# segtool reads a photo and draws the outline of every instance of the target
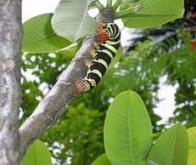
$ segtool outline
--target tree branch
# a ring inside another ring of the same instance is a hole
[[[89,50],[93,50],[93,45],[96,41],[95,37],[91,38],[88,38],[84,43],[66,70],[60,75],[58,80],[52,89],[44,99],[40,102],[38,106],[30,117],[26,119],[26,120],[22,125],[19,130],[21,138],[22,143],[21,144],[21,153],[24,153],[29,144],[33,142],[33,141],[41,136],[59,117],[65,110],[68,105],[71,101],[76,95],[75,85],[75,81],[83,78],[87,70],[87,68],[85,65],[85,60],[88,59],[92,59],[92,55],[91,57]]]
[[[86,59],[90,60],[93,58],[90,54],[90,50],[94,49],[94,43],[97,42],[97,37],[90,37],[83,43],[80,49],[76,54],[72,61],[66,70],[60,75],[58,80],[54,86],[45,98],[40,102],[38,106],[30,117],[26,119],[26,120],[21,126],[19,130],[20,135],[21,139],[21,148],[20,146],[21,160],[29,144],[30,144],[35,140],[39,138],[59,117],[66,109],[68,105],[71,101],[77,94],[76,92],[75,81],[83,78],[85,75],[88,69],[85,64]],[[108,13],[104,10],[100,14],[99,20],[106,22],[111,22],[111,18],[114,16],[111,16],[112,12],[107,9]]]
[[[6,1],[0,0],[0,164],[5,165],[14,165],[19,164],[19,154],[18,147],[19,149],[20,140],[18,130],[18,117],[20,104],[21,100],[20,77],[20,61],[21,33],[22,29],[21,18],[21,0],[8,0]]]

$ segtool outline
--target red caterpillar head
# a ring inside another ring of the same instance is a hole
[[[192,42],[192,50],[195,51],[196,51],[196,39],[193,39]]]
[[[97,34],[98,40],[99,42],[104,43],[109,39],[109,35],[108,34],[104,28],[104,25],[106,24],[100,23],[100,25],[98,29],[98,36]]]

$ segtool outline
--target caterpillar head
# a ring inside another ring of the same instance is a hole
[[[100,24],[98,29],[98,33],[97,37],[99,42],[104,43],[109,39],[109,34],[107,30],[107,24],[101,23]]]

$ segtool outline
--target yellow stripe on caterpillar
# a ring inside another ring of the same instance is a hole
[[[86,80],[90,82],[93,87],[97,86],[96,85],[96,81],[93,79],[85,77],[84,80]]]
[[[110,45],[106,43],[105,44],[101,44],[104,46],[115,53],[116,53],[117,50],[111,45]]]
[[[106,53],[112,60],[113,58],[113,56],[110,51],[109,51],[105,49],[104,50],[100,50],[100,52]]]
[[[106,43],[111,45],[115,45],[120,43],[120,40],[116,41],[117,42],[113,41],[108,41],[110,40],[106,41]]]
[[[118,32],[114,37],[110,37],[110,39],[114,39],[118,37],[120,35],[120,31],[118,31]]]
[[[92,61],[100,63],[103,65],[104,65],[104,66],[107,70],[108,64],[102,59],[95,59]]]
[[[102,75],[100,71],[96,69],[92,69],[94,70],[88,70],[87,75],[90,73],[94,73],[99,76],[100,80],[102,77]]]

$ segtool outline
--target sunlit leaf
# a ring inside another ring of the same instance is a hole
[[[196,127],[191,127],[193,128],[190,128],[187,130],[189,142],[189,149],[188,164],[191,165],[195,165],[196,163]]]
[[[139,1],[140,5],[138,11],[134,12],[133,10],[133,12],[122,19],[125,25],[125,26],[133,28],[147,28],[157,26],[166,23],[175,19],[180,18],[183,16],[183,7],[184,1],[182,0],[141,0]],[[126,4],[129,3],[132,5],[132,1],[131,3],[129,0],[127,0]]]
[[[55,13],[52,19],[52,26],[54,30],[58,35],[67,39],[71,41],[76,41],[82,37],[84,37],[88,35],[91,35],[96,34],[97,24],[96,20],[88,15],[88,10],[87,12],[88,5],[88,1],[80,0],[70,0],[72,1],[66,0],[61,0],[55,11]]]
[[[106,117],[104,129],[104,137],[106,154],[111,163],[117,165],[130,165],[137,164],[143,160],[146,156],[149,149],[151,145],[152,129],[151,123],[146,109],[141,99],[135,92],[131,91],[127,91],[118,95],[114,100],[110,106]]]
[[[42,141],[36,140],[38,141],[36,141],[29,147],[25,156],[22,162],[22,165],[52,165],[50,152],[49,151],[48,149]]]
[[[66,47],[69,45],[70,45],[70,41],[56,35],[53,30],[51,26],[51,19],[52,15],[51,13],[49,14],[45,14],[37,16],[32,18],[26,22],[25,22],[23,26],[24,34],[22,45],[22,50],[23,52],[34,53],[34,54],[39,53],[43,53],[54,52]]]
[[[110,165],[110,163],[106,155],[107,154],[103,154],[97,158],[91,165]]]
[[[184,127],[180,125],[176,125],[169,129],[160,136],[155,144],[152,148],[149,155],[148,160],[149,164],[152,165],[185,165],[187,161],[188,149],[188,139],[186,131]]]

